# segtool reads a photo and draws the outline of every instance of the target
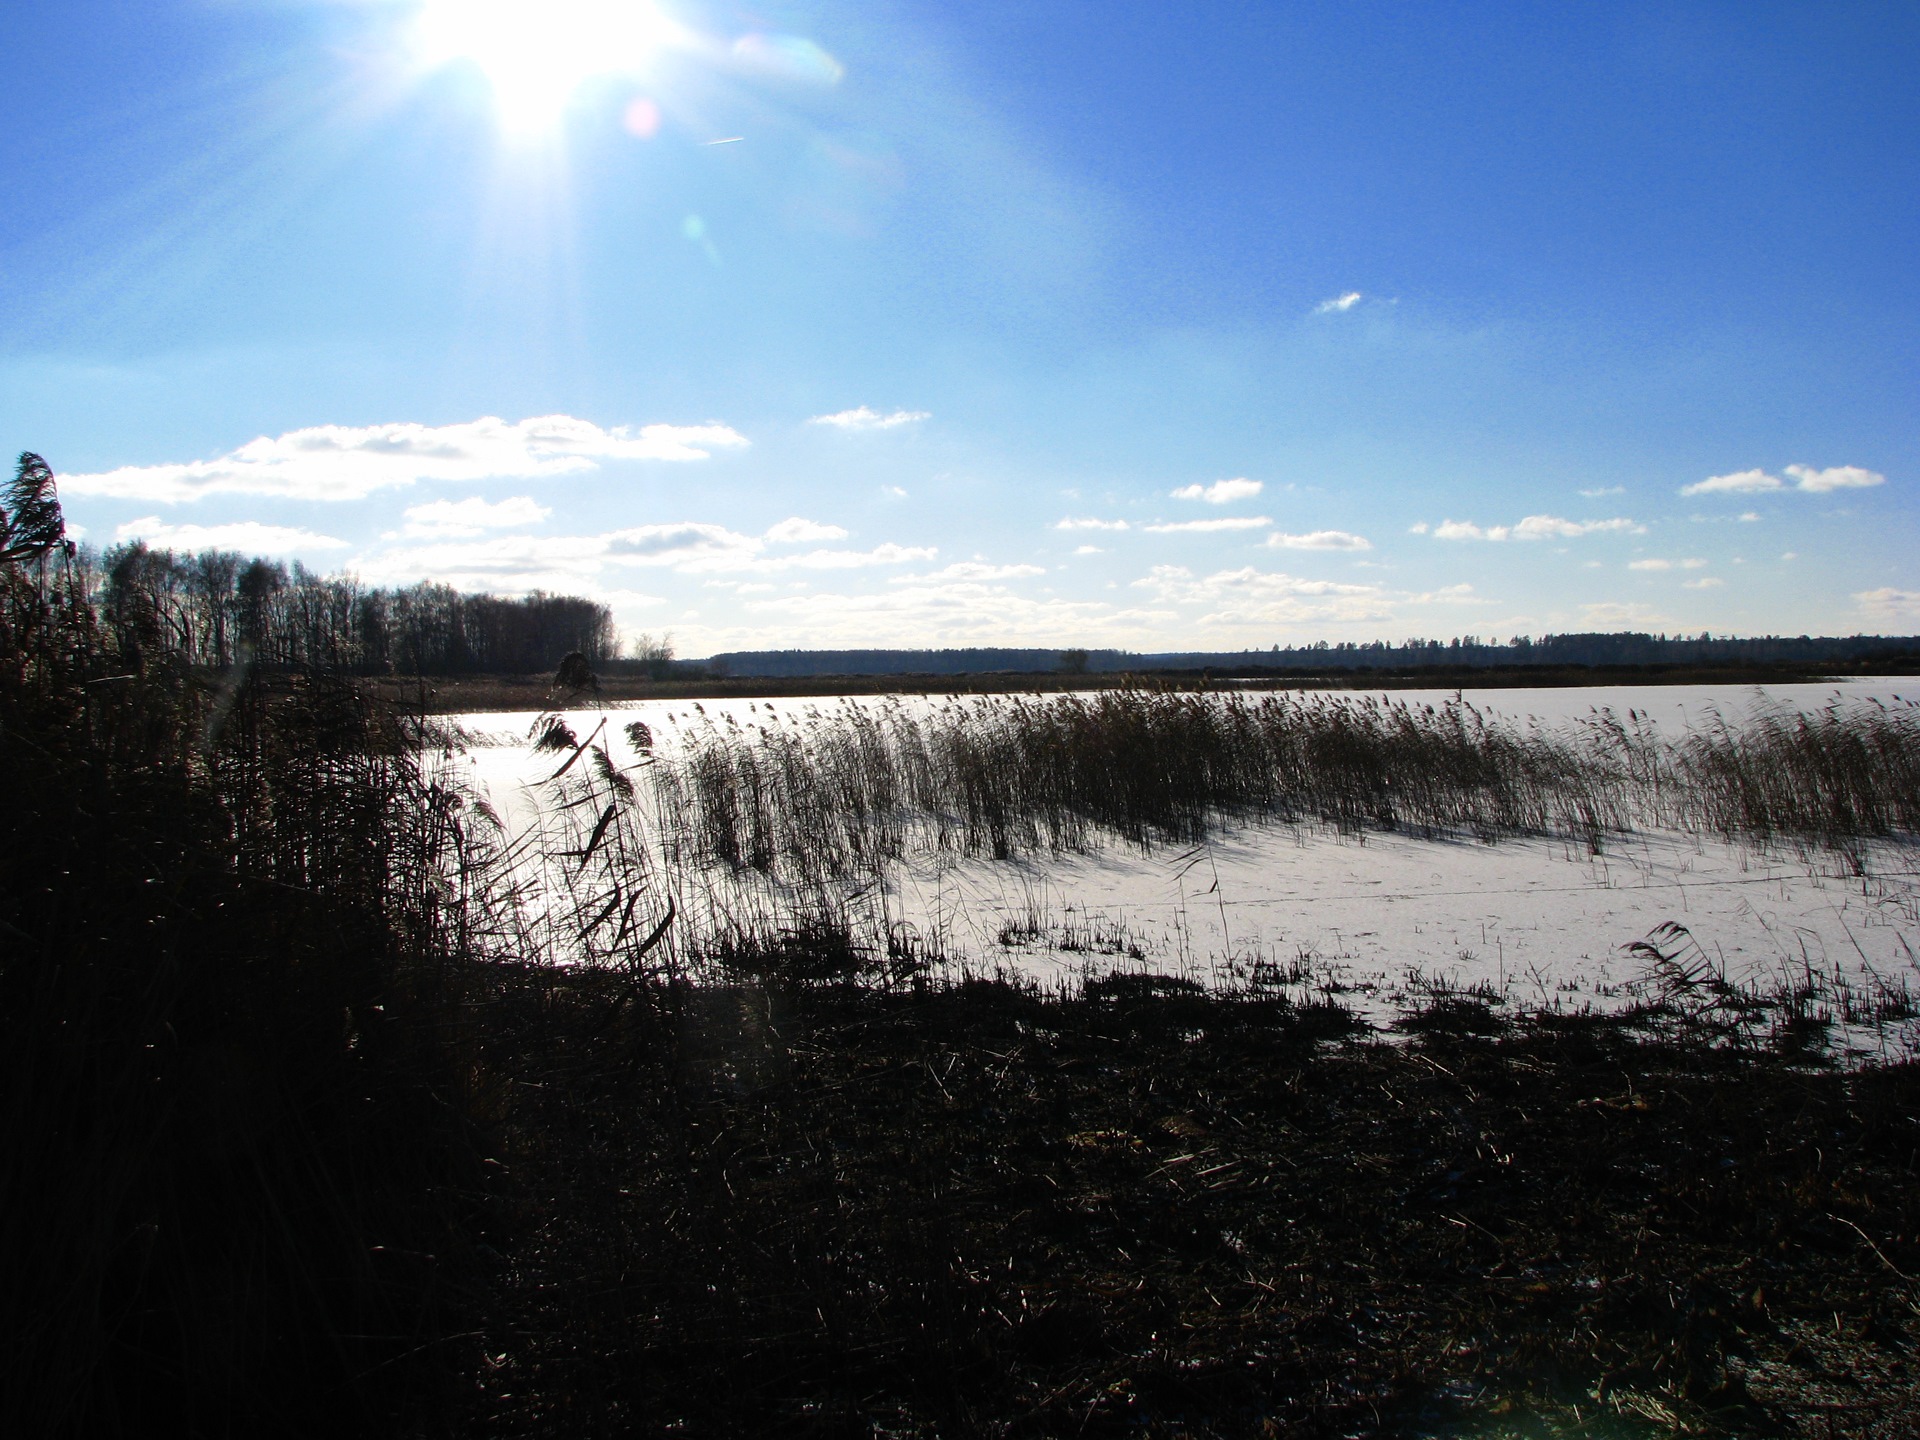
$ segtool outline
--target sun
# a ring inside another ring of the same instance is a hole
[[[502,127],[519,132],[540,131],[556,124],[576,89],[591,77],[640,71],[660,50],[680,39],[680,28],[648,0],[424,0],[419,16],[418,43],[430,65],[466,60],[483,71],[492,86]]]

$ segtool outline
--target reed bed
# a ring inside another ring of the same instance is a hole
[[[1664,739],[1641,715],[1602,713],[1570,729],[1512,725],[1457,698],[1437,705],[1367,698],[1116,690],[1093,695],[948,701],[935,707],[844,708],[794,721],[709,723],[673,762],[654,771],[670,854],[695,862],[756,870],[797,885],[862,876],[913,851],[996,857],[1084,849],[1109,836],[1133,845],[1190,844],[1232,825],[1322,823],[1346,832],[1374,829],[1475,837],[1570,836],[1597,852],[1610,836],[1661,827],[1737,840],[1802,842],[1835,847],[1920,833],[1920,707],[1834,704],[1815,715],[1764,709],[1750,719]]]
[[[326,673],[207,673],[187,665],[151,615],[102,616],[81,557],[65,541],[47,467],[25,456],[0,519],[0,795],[0,1293],[0,1432],[23,1436],[365,1434],[409,1427],[444,1402],[466,1359],[456,1338],[471,1298],[474,1224],[483,1201],[482,1086],[473,1068],[475,1003],[488,981],[474,960],[462,877],[476,872],[462,800],[428,761],[409,722]]]
[[[648,973],[711,980],[757,974],[859,979],[883,986],[919,983],[934,971],[977,973],[989,953],[954,936],[951,915],[904,915],[898,892],[905,869],[974,859],[1019,860],[1093,851],[1105,845],[1188,848],[1234,827],[1324,825],[1346,834],[1385,831],[1493,843],[1516,837],[1552,838],[1596,855],[1633,834],[1676,831],[1754,847],[1793,846],[1810,862],[1866,871],[1868,844],[1911,844],[1920,833],[1920,705],[1835,702],[1812,714],[1761,705],[1739,724],[1719,716],[1680,734],[1663,734],[1643,713],[1602,711],[1570,726],[1516,725],[1460,699],[1431,703],[1316,694],[1240,694],[1121,688],[1092,695],[948,698],[934,703],[852,704],[746,720],[725,711],[658,748],[649,734],[623,792],[617,740],[602,730],[542,803],[538,853],[592,858],[572,872],[545,861],[519,867],[531,891],[572,897],[557,910],[537,900],[530,912],[567,917],[540,932],[541,953],[596,964],[643,939],[658,946]],[[617,810],[621,823],[595,841],[595,823]],[[655,919],[629,924],[628,908]]]

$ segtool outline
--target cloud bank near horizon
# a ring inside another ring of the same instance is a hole
[[[594,471],[602,460],[688,462],[709,459],[716,450],[746,448],[751,442],[732,427],[715,422],[695,425],[654,424],[606,428],[568,415],[547,415],[510,423],[492,415],[459,424],[431,426],[410,422],[354,427],[325,424],[257,438],[213,460],[122,467],[106,472],[58,476],[63,494],[178,504],[224,494],[321,501],[360,501],[377,491],[431,481],[474,483],[497,479],[545,478]]]

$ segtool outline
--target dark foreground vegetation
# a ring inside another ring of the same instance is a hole
[[[1914,1432],[1920,1129],[1913,1065],[1834,1069],[1819,1042],[1827,1015],[1790,997],[1766,1011],[1678,975],[1669,993],[1625,1018],[1506,1018],[1467,997],[1437,995],[1395,1038],[1370,1035],[1336,1009],[1121,977],[1057,997],[876,969],[829,930],[792,930],[703,971],[667,964],[669,928],[625,923],[585,966],[515,951],[490,909],[488,823],[434,774],[431,729],[321,669],[241,667],[213,676],[156,626],[105,608],[64,540],[49,473],[24,459],[0,529],[0,1228],[0,1434],[28,1436],[826,1434],[838,1435],[1907,1434]],[[610,852],[587,837],[568,872]],[[598,756],[594,783],[630,795]]]
[[[484,1185],[459,1030],[467,980],[450,875],[459,835],[395,716],[370,707],[344,683],[315,673],[205,681],[150,616],[102,614],[65,539],[46,467],[25,456],[0,519],[0,1017],[0,1432],[9,1436],[355,1434],[398,1423],[437,1423],[457,1394],[458,1275]]]
[[[535,1021],[501,1038],[500,1079],[519,1097],[504,1136],[513,1171],[490,1235],[502,1254],[472,1423],[480,1435],[1792,1435],[1905,1436],[1920,1425],[1920,1271],[1920,1078],[1910,1066],[1845,1076],[1808,1061],[1785,1026],[1772,1047],[1670,1004],[1628,1019],[1504,1020],[1477,1002],[1438,996],[1396,1045],[1358,1034],[1342,1012],[1121,979],[1055,1000],[983,983],[923,996],[858,989],[708,988],[643,1008],[611,976],[556,985]]]

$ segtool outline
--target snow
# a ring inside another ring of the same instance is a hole
[[[1183,976],[1207,984],[1261,984],[1305,998],[1330,994],[1375,1020],[1389,1020],[1422,992],[1471,989],[1521,1008],[1606,1009],[1645,991],[1664,967],[1635,942],[1655,947],[1680,969],[1762,993],[1811,988],[1835,1011],[1920,987],[1920,852],[1901,843],[1867,846],[1850,859],[1820,850],[1762,849],[1690,834],[1657,832],[1610,839],[1597,855],[1574,840],[1432,840],[1395,833],[1339,834],[1320,826],[1244,826],[1197,846],[1142,850],[1111,838],[1092,853],[989,861],[922,853],[889,868],[884,884],[845,897],[872,935],[906,937],[948,974],[1010,974],[1052,985],[1123,970]],[[1671,733],[1774,705],[1813,710],[1836,700],[1913,698],[1920,687],[1913,677],[1760,688],[1699,686],[1468,690],[1462,698],[1505,717],[1558,728],[1603,709],[1640,712]],[[565,715],[582,738],[601,725],[616,764],[638,760],[622,729],[643,720],[664,755],[708,728],[803,722],[839,707],[974,704],[963,697],[663,702]],[[471,742],[462,762],[513,831],[538,819],[539,781],[557,762],[527,745],[527,714],[457,716]],[[792,903],[756,874],[679,878],[684,898],[775,917]],[[1855,1045],[1904,1043],[1881,1026],[1842,1026]],[[1354,692],[1438,704],[1436,691]]]

